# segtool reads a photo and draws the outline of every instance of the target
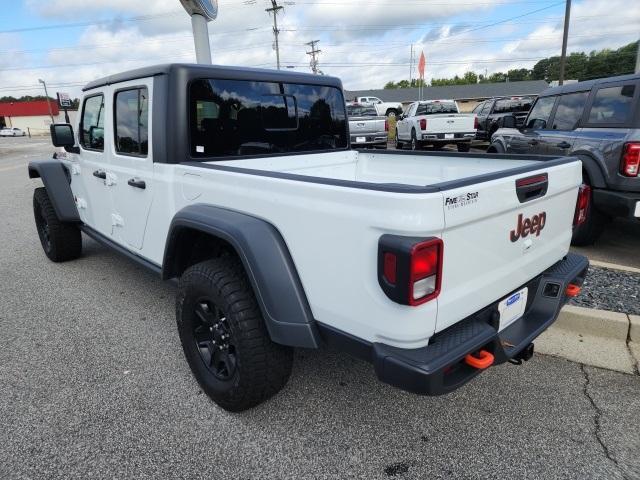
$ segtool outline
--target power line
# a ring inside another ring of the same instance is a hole
[[[264,10],[273,15],[273,21],[274,45],[276,53],[277,65],[277,69],[280,70],[280,56],[278,40],[279,35],[280,31],[277,25],[277,18],[278,12],[284,9],[284,7],[277,4],[277,0],[271,0],[272,7],[266,9]]]

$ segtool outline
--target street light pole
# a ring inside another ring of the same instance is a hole
[[[55,123],[52,112],[51,104],[50,103],[46,85],[45,81],[41,79],[38,79],[39,83],[42,83],[44,87],[45,95],[51,120],[52,124]]]
[[[193,32],[196,57],[197,64],[211,64],[212,62],[208,29],[207,19],[203,16],[199,14],[193,14],[191,17],[192,28]]]
[[[637,44],[636,63],[635,68],[635,72],[636,74],[640,73],[640,40],[638,40]]]
[[[566,58],[566,54],[568,38],[568,33],[570,20],[571,0],[566,0],[566,5],[564,23],[563,41],[559,69],[559,79],[558,84],[562,86],[564,81]]]
[[[179,0],[191,18],[197,64],[212,64],[208,27],[208,22],[216,19],[218,12],[218,5],[217,0]]]

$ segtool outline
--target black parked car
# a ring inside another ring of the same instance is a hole
[[[478,128],[476,134],[476,139],[490,141],[492,136],[502,125],[502,120],[504,116],[513,115],[518,126],[522,125],[535,99],[535,96],[523,96],[519,97],[495,98],[487,100],[477,105],[473,111],[476,115],[478,119]]]
[[[488,153],[513,153],[575,156],[581,160],[583,165],[583,181],[591,190],[591,204],[587,211],[587,220],[574,230],[573,241],[574,245],[588,245],[596,240],[607,220],[612,217],[624,217],[640,221],[640,74],[635,74],[576,83],[547,89],[537,98],[523,126],[518,128],[516,117],[506,115],[503,120],[504,127],[494,134]]]

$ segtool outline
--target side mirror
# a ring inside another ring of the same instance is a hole
[[[75,145],[75,139],[74,135],[73,128],[70,124],[50,124],[50,130],[52,142],[55,147],[71,147]]]
[[[502,118],[502,126],[505,128],[510,128],[515,129],[516,127],[516,120],[514,116],[512,115],[507,115]]]

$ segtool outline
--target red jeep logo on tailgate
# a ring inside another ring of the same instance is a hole
[[[523,215],[519,214],[516,228],[510,232],[510,238],[511,242],[515,242],[521,238],[525,238],[530,234],[534,234],[538,237],[546,224],[546,212],[541,213],[530,218],[523,219]]]

